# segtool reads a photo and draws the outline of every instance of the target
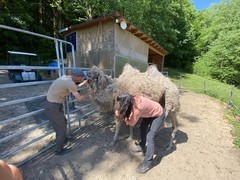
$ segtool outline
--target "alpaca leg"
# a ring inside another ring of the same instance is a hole
[[[113,139],[113,140],[110,144],[110,146],[116,145],[115,144],[118,139],[118,136],[121,125],[121,123],[119,121],[115,120],[115,127],[116,125],[115,129],[115,133]]]
[[[127,141],[132,141],[133,139],[133,127],[129,126],[130,133],[128,139],[127,137]]]
[[[172,126],[173,131],[172,131],[170,140],[168,145],[167,146],[166,151],[168,151],[172,148],[173,142],[173,141],[175,138],[176,133],[178,129],[177,125],[178,126],[177,118],[175,113],[174,112],[171,116]]]

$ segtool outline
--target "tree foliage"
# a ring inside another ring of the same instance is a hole
[[[196,48],[199,54],[196,58],[196,61],[194,65],[194,73],[201,75],[206,75],[224,82],[240,85],[240,81],[240,30],[239,32],[240,26],[240,0],[232,0],[230,1],[223,1],[218,5],[213,6],[205,11],[201,12],[198,18],[198,22],[201,24],[201,28],[199,31],[199,35],[196,41]]]
[[[53,10],[47,1],[35,0],[4,0],[0,2],[0,24],[31,31],[34,32],[53,36],[54,29],[53,22],[52,18],[48,18],[53,16]],[[55,51],[53,42],[43,40],[39,38],[34,38],[31,36],[16,32],[3,29],[0,29],[0,43],[2,44],[0,54],[0,60],[1,64],[7,64],[7,51],[11,50],[18,51],[31,52],[41,54],[42,59],[53,57]],[[47,48],[41,48],[45,46]]]
[[[193,39],[190,32],[194,13],[193,5],[187,0],[137,0],[133,1],[127,0],[6,0],[1,2],[1,6],[0,23],[7,25],[24,29],[57,37],[59,36],[58,31],[62,28],[77,24],[85,21],[89,21],[97,17],[117,11],[118,11],[144,32],[166,49],[170,54],[167,59],[167,62],[169,66],[184,68],[190,65],[193,60],[194,54],[194,49],[192,45]],[[1,42],[7,46],[3,48],[5,52],[9,49],[8,45],[12,46],[14,45],[5,42],[12,42],[14,37],[19,43],[23,41],[20,36],[15,37],[12,32],[7,32],[11,35]],[[14,43],[18,46],[23,45],[23,43],[18,44]],[[0,53],[0,58],[2,57]]]
[[[148,35],[169,52],[165,60],[165,66],[188,70],[193,69],[197,74],[210,76],[224,82],[240,84],[239,79],[240,31],[239,33],[240,25],[240,0],[222,0],[220,4],[217,4],[205,10],[197,12],[190,0],[137,0],[133,1],[127,0],[0,0],[0,24],[6,25],[60,38],[59,30],[63,28],[90,20],[117,11]],[[0,29],[0,43],[2,44],[0,54],[0,62],[6,62],[6,52],[9,50],[15,50],[29,52],[39,52],[42,58],[47,59],[54,58],[55,54],[54,44],[50,41],[34,38],[18,33],[2,29]]]

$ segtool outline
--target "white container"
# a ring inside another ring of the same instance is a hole
[[[24,71],[23,73],[22,71],[22,78],[24,81],[28,81],[29,79],[29,73]]]
[[[29,72],[29,80],[36,80],[35,72]]]

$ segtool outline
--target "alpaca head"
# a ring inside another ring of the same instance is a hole
[[[91,69],[87,74],[87,79],[89,84],[91,84],[94,80],[95,82],[97,78],[102,74],[103,74],[102,70],[96,66],[94,64]]]
[[[105,74],[104,73],[101,69],[96,66],[92,66],[91,70],[87,73],[87,77],[88,83],[90,87],[95,93],[95,95],[98,91],[98,93],[104,91],[113,83],[113,79],[109,76]]]
[[[101,69],[96,66],[92,66],[92,67],[88,73],[87,74],[87,78],[89,87],[93,90],[94,94],[91,96],[93,101],[102,111],[107,112],[112,111],[113,109],[113,92],[115,85],[115,81],[109,76],[105,74],[104,73]]]

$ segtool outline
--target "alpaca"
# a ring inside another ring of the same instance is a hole
[[[123,69],[123,71],[119,78],[112,79],[111,77],[104,74],[100,69],[95,66],[88,72],[87,77],[90,87],[94,92],[92,99],[93,101],[102,111],[107,112],[112,111],[113,113],[115,99],[118,94],[122,92],[127,92],[132,95],[141,95],[149,98],[160,103],[166,110],[166,115],[171,117],[173,130],[172,134],[171,139],[168,145],[167,150],[171,149],[173,140],[177,131],[177,121],[176,117],[180,106],[179,103],[179,93],[176,84],[172,83],[170,79],[166,78],[159,72],[155,66],[149,66],[146,72],[142,73],[128,64],[126,64]],[[118,135],[121,124],[119,120],[115,118],[116,127],[114,137],[111,145],[114,145],[118,138]],[[131,139],[133,135],[131,127],[129,139]],[[177,102],[171,102],[175,100]]]
[[[89,86],[94,93],[91,97],[92,100],[99,110],[103,112],[112,112],[114,115],[114,101],[113,92],[116,86],[116,83],[117,79],[112,79],[112,77],[105,74],[104,74],[102,70],[96,66],[92,66],[91,70],[87,73],[87,78]],[[113,140],[110,144],[110,146],[113,146],[116,142],[117,141],[120,127],[120,121],[115,120],[115,126],[116,124],[115,132],[115,136],[114,134]],[[131,127],[130,129],[130,133],[129,140],[131,140],[133,136],[133,131]]]
[[[138,70],[134,68],[129,64],[126,64],[123,69],[122,73],[117,80],[115,89],[113,97],[115,97],[122,92],[126,92],[132,95],[141,95],[158,102],[164,107],[166,114],[166,118],[169,117],[172,123],[172,128],[173,130],[171,136],[170,141],[166,149],[166,150],[170,150],[177,131],[178,122],[177,121],[177,115],[180,109],[179,92],[178,88],[171,80],[163,75],[158,70],[156,66],[152,65],[148,67],[146,72],[142,73]],[[164,120],[161,128],[165,127],[164,126],[165,121]]]

